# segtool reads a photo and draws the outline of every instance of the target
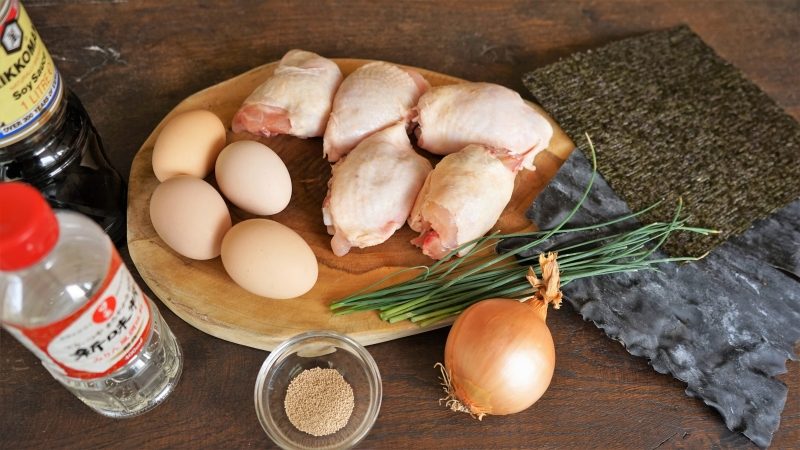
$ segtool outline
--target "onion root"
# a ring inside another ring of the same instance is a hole
[[[481,421],[486,414],[485,412],[475,412],[461,402],[454,393],[449,373],[443,364],[438,361],[434,366],[434,368],[439,368],[441,373],[441,384],[446,395],[445,397],[439,399],[440,406],[444,402],[446,407],[455,412],[460,412],[467,413]]]

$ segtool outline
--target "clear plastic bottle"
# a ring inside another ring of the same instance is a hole
[[[40,193],[26,183],[0,183],[0,295],[2,299],[1,319],[4,328],[41,359],[44,366],[54,377],[86,404],[105,416],[120,418],[141,414],[160,404],[174,389],[182,371],[182,355],[177,341],[155,306],[142,292],[121,260],[110,239],[96,223],[81,214],[65,210],[54,213]]]

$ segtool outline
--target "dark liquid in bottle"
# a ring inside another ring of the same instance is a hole
[[[5,181],[20,179],[33,185],[41,191],[52,207],[73,210],[89,216],[99,224],[118,246],[124,244],[126,191],[123,179],[109,162],[104,154],[101,141],[87,113],[78,98],[67,89],[64,98],[52,118],[31,136],[21,141],[0,149],[0,180]]]

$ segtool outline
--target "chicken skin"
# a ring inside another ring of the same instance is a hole
[[[327,196],[323,204],[323,221],[332,235],[331,246],[335,255],[342,256],[348,253],[351,247],[362,248],[377,245],[387,240],[406,221],[419,191],[432,167],[428,160],[416,153],[410,143],[404,122],[399,122],[372,135],[364,140],[345,157],[339,160],[333,167]]]
[[[554,132],[547,119],[525,103],[518,93],[505,87],[489,83],[462,83],[432,88],[421,97],[415,109],[414,119],[420,126],[415,130],[419,146],[435,154],[446,155],[460,150],[469,144],[475,143],[503,149],[520,156],[521,167],[534,170],[533,160],[536,154],[547,148]]]
[[[428,176],[415,202],[408,221],[411,228],[421,234],[411,242],[420,247],[424,254],[434,259],[444,259],[451,251],[472,240],[481,237],[494,226],[512,195],[516,173],[507,166],[507,151],[476,144],[471,144],[457,152],[445,156]],[[459,257],[470,251],[468,247],[459,251]]]
[[[333,106],[324,136],[323,153],[330,162],[335,162],[345,155],[366,137],[400,120],[407,126],[410,121],[412,108],[416,105],[419,98],[429,87],[428,82],[417,72],[384,62],[372,62],[358,68],[343,81],[334,98]]]
[[[288,134],[303,138],[322,136],[325,130],[335,93],[343,78],[340,68],[332,61],[313,53],[301,50],[290,50],[284,56],[272,75],[249,95],[232,120],[232,131],[237,132],[245,131],[268,137],[280,134]]]

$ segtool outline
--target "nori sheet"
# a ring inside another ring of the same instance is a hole
[[[717,54],[686,26],[614,42],[599,49],[574,54],[560,61],[526,74],[522,80],[538,102],[548,111],[575,142],[581,141],[587,132],[597,146],[599,169],[614,190],[634,209],[640,209],[662,199],[673,200],[680,196],[684,199],[686,212],[692,216],[696,225],[722,230],[715,240],[691,236],[673,240],[665,249],[672,255],[700,255],[800,196],[800,126],[762,91]],[[646,221],[668,219],[671,209],[663,208],[645,217]]]
[[[741,432],[762,448],[768,446],[779,425],[787,394],[787,386],[773,377],[786,371],[786,359],[797,359],[792,347],[800,338],[800,282],[775,267],[797,270],[800,235],[800,198],[763,221],[758,221],[746,232],[723,243],[702,260],[688,264],[660,264],[657,270],[580,279],[563,287],[565,299],[587,320],[591,320],[610,337],[622,343],[631,354],[647,358],[656,371],[669,374],[687,383],[686,394],[700,399],[719,411],[729,429]],[[591,176],[591,165],[581,152],[575,151],[528,211],[529,215],[541,228],[552,228],[564,218],[569,206],[577,203]],[[631,210],[614,192],[602,177],[598,177],[587,201],[569,223],[573,226],[586,225],[629,214]],[[500,247],[500,252],[520,245],[520,240],[505,240]],[[631,221],[615,225],[613,231],[638,225]],[[548,250],[564,244],[550,239]],[[533,249],[521,256],[536,254],[547,249]],[[563,239],[577,239],[563,234]],[[656,253],[654,259],[666,256]]]
[[[583,143],[588,132],[597,148],[600,178],[571,225],[586,225],[626,214],[665,199],[662,209],[641,218],[645,222],[670,219],[679,195],[694,225],[720,229],[720,236],[672,239],[664,250],[673,255],[697,255],[711,251],[702,261],[685,264],[662,264],[659,272],[638,272],[577,280],[564,287],[565,298],[587,320],[591,320],[634,355],[646,357],[657,372],[668,373],[687,383],[686,395],[698,397],[719,411],[729,429],[741,432],[761,447],[768,446],[779,424],[788,388],[774,376],[786,372],[786,359],[798,359],[793,351],[800,333],[800,126],[756,86],[720,57],[686,26],[611,43],[600,49],[579,53],[525,75],[522,81],[575,142]],[[575,151],[534,204],[528,215],[543,229],[556,225],[579,199],[592,171],[583,153]],[[614,225],[615,230],[636,225],[633,221]],[[498,250],[519,245],[514,241],[505,241]]]

